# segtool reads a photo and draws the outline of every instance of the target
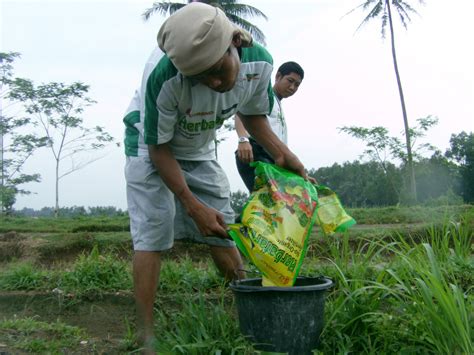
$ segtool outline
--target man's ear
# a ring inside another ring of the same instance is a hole
[[[275,82],[277,82],[284,76],[279,72],[277,72],[275,76]]]
[[[232,42],[233,45],[237,48],[241,47],[242,45],[242,40],[240,31],[235,31],[233,35]]]

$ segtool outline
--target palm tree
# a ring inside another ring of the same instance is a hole
[[[235,0],[200,0],[199,2],[207,3],[207,4],[221,8],[230,20],[237,25],[250,33],[254,39],[264,45],[265,45],[265,36],[259,28],[243,18],[242,16],[247,17],[262,17],[266,20],[268,20],[267,16],[258,9],[252,6],[244,4],[240,4]],[[172,14],[189,3],[193,2],[193,0],[189,0],[185,3],[173,2],[167,1],[157,2],[153,3],[152,7],[147,9],[142,15],[145,21],[149,20],[152,14],[156,12],[162,15]]]
[[[364,0],[366,1],[348,13],[352,12],[359,8],[365,10],[370,9],[368,14],[364,19],[357,29],[358,30],[366,23],[373,19],[379,18],[382,20],[381,27],[381,32],[382,38],[385,38],[386,27],[388,22],[390,33],[392,56],[397,82],[403,116],[406,141],[407,157],[407,161],[410,174],[410,178],[411,192],[415,202],[417,201],[416,183],[413,163],[412,146],[410,136],[411,132],[409,126],[404,97],[397,61],[395,46],[395,40],[392,13],[392,7],[397,11],[402,24],[407,29],[407,23],[411,21],[409,14],[412,13],[417,14],[417,11],[404,0]],[[424,4],[424,0],[417,0],[420,4]]]

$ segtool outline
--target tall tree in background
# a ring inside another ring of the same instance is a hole
[[[55,163],[55,215],[58,216],[59,210],[59,183],[60,179],[82,168],[99,159],[82,154],[103,148],[106,144],[113,141],[113,137],[105,131],[103,127],[99,126],[88,128],[84,127],[82,115],[85,108],[95,102],[87,96],[89,86],[79,82],[68,85],[54,82],[35,86],[31,80],[17,79],[10,84],[11,90],[8,97],[23,102],[24,107],[31,120],[35,121],[41,129],[47,139],[47,146],[54,157]],[[67,158],[71,165],[64,169],[62,164]]]
[[[207,4],[221,8],[228,18],[231,21],[251,34],[254,39],[264,45],[265,45],[265,36],[261,30],[255,25],[243,18],[246,17],[261,17],[267,20],[266,15],[258,9],[249,5],[237,3],[237,0],[201,0],[197,2],[207,3]],[[148,21],[152,14],[156,12],[164,16],[168,14],[172,14],[189,3],[193,2],[193,0],[189,0],[186,2],[178,2],[162,1],[153,3],[152,7],[148,9],[143,13],[143,18]]]
[[[474,132],[466,133],[464,131],[458,134],[453,134],[450,139],[450,148],[446,151],[446,156],[452,159],[459,165],[462,184],[461,194],[466,202],[473,203],[474,201]]]
[[[397,82],[402,111],[405,131],[405,135],[407,156],[407,162],[410,174],[410,186],[414,201],[417,202],[417,197],[415,173],[413,163],[412,147],[410,133],[408,118],[403,91],[397,60],[395,45],[395,36],[392,13],[392,7],[396,10],[403,26],[407,29],[407,23],[411,21],[410,13],[417,14],[416,10],[406,1],[400,0],[367,0],[351,12],[361,7],[364,11],[368,10],[368,14],[359,26],[357,30],[372,19],[381,19],[381,32],[382,38],[385,38],[386,28],[388,22],[390,33],[392,56]],[[424,0],[417,0],[419,4],[424,4]]]
[[[365,142],[366,148],[362,155],[368,156],[370,160],[379,164],[392,188],[396,193],[399,200],[400,196],[400,185],[395,182],[389,170],[390,165],[389,158],[394,156],[398,156],[399,154],[401,143],[397,137],[392,137],[388,135],[388,130],[384,127],[379,126],[371,128],[359,127],[352,126],[350,127],[345,127],[339,128],[339,130]]]
[[[10,112],[14,110],[17,103],[10,100],[4,102],[8,104],[5,111],[3,106],[4,99],[8,99],[10,91],[10,86],[13,81],[13,63],[15,59],[19,57],[19,53],[13,52],[6,53],[0,52],[0,214],[11,212],[18,194],[28,195],[32,192],[20,187],[21,185],[32,182],[40,182],[40,174],[27,174],[22,171],[26,162],[32,155],[35,150],[45,145],[47,141],[45,137],[41,137],[31,132],[30,130],[33,123],[31,119],[23,117],[18,117]]]
[[[395,205],[399,203],[399,195],[398,191],[402,183],[402,178],[400,169],[388,161],[385,165],[385,170],[375,161],[361,162],[357,160],[353,162],[345,162],[341,165],[336,163],[329,167],[323,167],[316,169],[310,169],[308,175],[317,179],[318,183],[328,186],[336,192],[344,205],[350,207],[370,207]],[[397,187],[397,191],[392,187]]]
[[[422,154],[428,151],[432,152],[436,150],[430,143],[416,144],[418,139],[424,137],[429,129],[438,123],[438,118],[430,115],[426,117],[417,119],[417,124],[414,128],[410,128],[408,134],[411,138],[410,143],[410,152],[412,165],[409,164],[410,160],[408,154],[406,153],[403,145],[399,138],[390,136],[386,127],[378,126],[370,128],[352,126],[346,126],[339,128],[339,130],[365,142],[367,147],[363,154],[379,164],[388,176],[388,181],[390,181],[394,190],[400,193],[399,189],[392,181],[388,173],[387,164],[389,158],[401,161],[404,166],[408,166],[411,171],[414,160],[422,160]]]
[[[419,203],[426,203],[434,205],[445,204],[460,204],[464,203],[462,196],[462,182],[460,176],[460,168],[453,162],[452,162],[437,149],[429,158],[423,158],[417,161],[415,165],[417,181],[417,190]]]

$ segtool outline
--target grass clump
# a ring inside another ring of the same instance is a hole
[[[252,347],[240,333],[233,311],[234,306],[232,302],[227,302],[223,290],[219,297],[208,298],[204,293],[198,293],[190,298],[189,295],[179,297],[179,311],[159,310],[157,320],[159,327],[156,332],[157,340],[155,350],[160,354],[184,354],[188,355],[213,354],[256,354]]]
[[[114,255],[110,254],[101,255],[96,245],[89,255],[82,254],[74,264],[72,270],[64,272],[61,276],[59,287],[65,291],[84,297],[94,297],[99,296],[104,293],[131,289],[132,284],[130,268],[128,262],[118,259]]]
[[[408,289],[406,281],[399,282],[399,286],[405,286],[406,297],[413,302],[409,305],[425,315],[419,327],[424,330],[422,340],[431,345],[433,351],[440,351],[444,353],[458,353],[473,354],[474,350],[471,333],[473,324],[470,324],[467,303],[469,298],[459,286],[449,282],[441,270],[441,265],[432,248],[429,244],[423,244],[426,254],[405,261],[417,272],[411,272],[414,285]],[[474,298],[470,297],[471,303]]]
[[[329,295],[326,304],[327,319],[322,338],[321,349],[323,353],[418,353],[470,354],[474,353],[473,336],[474,319],[472,318],[474,297],[470,292],[472,284],[461,282],[459,275],[459,264],[467,268],[473,265],[472,246],[472,233],[465,233],[457,224],[448,224],[439,229],[429,229],[418,244],[414,244],[412,239],[398,236],[395,241],[374,241],[377,247],[369,246],[352,250],[344,247],[344,241],[334,242],[343,246],[334,249],[329,263],[320,267],[320,271],[334,279],[336,286]],[[374,253],[373,250],[384,250],[384,253]]]
[[[0,275],[0,289],[5,290],[12,291],[16,290],[27,291],[43,289],[48,285],[49,275],[44,271],[39,270],[29,263],[23,263],[14,266],[14,267]]]
[[[112,253],[100,254],[96,245],[89,254],[81,254],[73,264],[67,270],[43,270],[32,264],[28,263],[23,263],[15,265],[5,272],[0,275],[0,289],[11,291],[50,291],[55,290],[60,293],[65,293],[75,297],[93,298],[107,293],[124,290],[130,290],[132,287],[132,280],[129,262],[119,259]]]
[[[53,323],[38,321],[32,318],[13,319],[0,321],[0,334],[3,343],[12,349],[26,351],[32,353],[42,353],[55,354],[71,352],[77,352],[79,347],[83,347],[81,341],[85,342],[86,335],[83,330],[77,327],[70,326],[58,321]]]
[[[104,254],[117,252],[123,255],[130,253],[131,247],[131,239],[129,233],[59,233],[37,238],[40,241],[36,247],[36,251],[38,255],[39,260],[44,261],[50,261],[55,260],[57,255],[77,255],[81,252],[90,253],[94,247],[99,249],[100,253]]]
[[[213,264],[212,260],[209,259],[203,262],[194,262],[187,257],[186,257],[178,261],[172,260],[168,260],[163,264],[160,276],[160,293],[167,293],[174,294],[198,292],[206,292],[206,291],[223,285],[224,281]]]

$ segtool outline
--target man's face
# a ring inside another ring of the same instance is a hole
[[[210,68],[203,73],[191,77],[191,79],[195,80],[217,92],[223,93],[229,91],[234,87],[240,68],[240,60],[237,49],[233,44],[229,48],[221,59]]]
[[[281,73],[277,73],[275,80],[274,89],[278,96],[282,98],[286,98],[292,96],[298,89],[302,81],[301,76],[293,72],[286,75],[282,75]]]

